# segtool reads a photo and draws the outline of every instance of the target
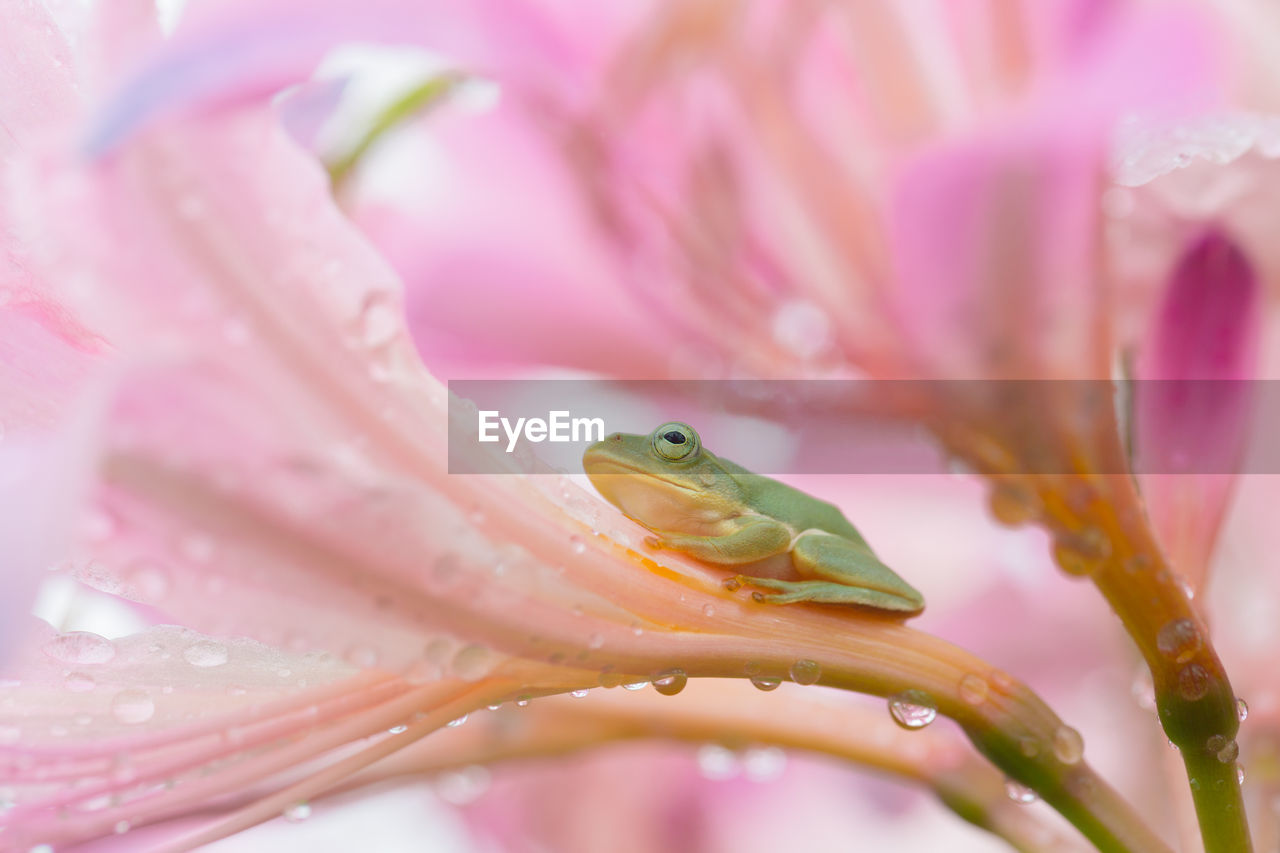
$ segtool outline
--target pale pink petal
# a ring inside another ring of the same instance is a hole
[[[584,44],[569,40],[550,17],[528,5],[482,1],[465,5],[388,0],[329,0],[320,4],[303,0],[276,0],[268,4],[247,0],[232,2],[200,2],[185,11],[177,32],[142,62],[134,75],[100,113],[89,134],[88,147],[96,152],[106,150],[143,125],[162,115],[259,99],[306,79],[327,51],[339,43],[362,40],[421,44],[449,54],[470,68],[502,77],[515,69],[544,78],[566,76],[581,65]]]
[[[1084,53],[1089,63],[1046,83],[1031,108],[966,140],[938,146],[906,166],[894,190],[890,231],[899,285],[892,293],[896,316],[907,336],[905,350],[915,372],[955,378],[998,377],[1082,378],[1106,376],[1109,368],[1100,318],[1107,307],[1100,243],[1099,199],[1108,131],[1122,110],[1169,108],[1206,78],[1210,59],[1192,19],[1176,15],[1152,17],[1122,28]]]

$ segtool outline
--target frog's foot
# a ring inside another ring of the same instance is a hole
[[[772,604],[786,604],[806,602],[851,605],[909,613],[919,612],[919,606],[878,590],[871,590],[822,580],[784,581],[766,578],[742,577],[743,583],[759,589],[751,594],[754,600]],[[768,592],[758,590],[773,590]]]

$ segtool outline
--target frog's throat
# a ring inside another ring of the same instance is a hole
[[[596,462],[597,470],[592,474],[603,476],[617,476],[621,474],[627,474],[657,480],[687,492],[696,494],[698,490],[677,481],[656,474],[652,471],[613,460],[602,462]],[[617,470],[599,470],[600,468]]]

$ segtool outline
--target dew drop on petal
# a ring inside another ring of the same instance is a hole
[[[750,678],[751,683],[758,689],[762,691],[771,691],[780,686],[781,679],[776,677],[757,675]]]
[[[679,669],[673,669],[662,673],[655,677],[652,683],[655,690],[660,694],[669,696],[679,694],[687,686],[688,678],[684,671]]]
[[[400,311],[389,293],[385,291],[375,291],[365,297],[357,322],[358,343],[370,349],[377,349],[392,341],[397,335],[401,324]]]
[[[530,702],[530,698],[526,696],[517,699],[514,703],[516,707],[521,708],[525,708],[529,706]]]
[[[575,534],[570,537],[571,550],[576,554],[581,554],[585,553],[587,547],[585,541],[579,536]]]
[[[171,585],[169,572],[163,564],[150,558],[141,558],[128,563],[121,571],[121,578],[126,594],[147,603],[159,602],[168,594]]]
[[[580,689],[571,691],[569,695],[574,698],[584,698],[590,693],[589,689]]]
[[[111,699],[111,713],[118,722],[131,725],[145,723],[153,717],[155,710],[154,702],[148,693],[142,690],[133,688],[120,691]]]
[[[814,660],[802,659],[796,661],[790,668],[791,680],[800,685],[813,685],[821,679],[821,666]]]
[[[188,646],[183,652],[184,659],[193,666],[205,668],[220,666],[226,664],[229,656],[227,647],[221,643],[213,641],[199,641]]]
[[[1064,764],[1073,765],[1079,762],[1083,756],[1084,748],[1083,738],[1078,731],[1066,725],[1059,727],[1054,734],[1053,743],[1054,755]]]
[[[1196,655],[1203,647],[1203,640],[1193,621],[1189,619],[1178,619],[1170,621],[1160,628],[1157,634],[1157,647],[1161,654],[1172,659],[1177,663],[1185,663]]]
[[[1236,703],[1236,707],[1237,717],[1240,722],[1244,722],[1248,718],[1249,710],[1247,703],[1243,698],[1237,698]]]
[[[478,681],[490,672],[492,668],[496,663],[495,656],[484,646],[473,644],[459,649],[452,659],[451,666],[453,673],[460,679],[467,682]]]
[[[703,615],[707,617],[712,617],[716,613],[714,605],[709,603],[703,605],[702,610]]]
[[[95,689],[96,683],[95,679],[89,674],[81,672],[70,672],[64,680],[64,685],[69,691],[78,693],[89,692]]]
[[[283,812],[283,816],[287,821],[296,823],[304,821],[309,818],[312,812],[311,806],[306,802],[301,802],[290,806]]]
[[[1005,790],[1008,798],[1014,802],[1021,804],[1028,804],[1036,801],[1039,797],[1034,790],[1011,779],[1005,780]]]
[[[968,704],[977,706],[985,702],[989,694],[989,686],[986,680],[976,674],[968,673],[960,681],[958,687],[960,697]]]
[[[772,328],[773,339],[780,346],[799,359],[808,360],[820,354],[829,344],[832,331],[830,317],[819,305],[805,299],[793,299],[782,305],[773,317]]]
[[[588,637],[587,644],[588,648],[594,650],[602,648],[604,646],[605,640],[602,634],[598,633],[593,633]]]
[[[64,663],[82,665],[107,663],[115,657],[116,649],[113,642],[95,633],[77,631],[59,635],[48,641],[43,647],[44,654]]]
[[[119,820],[113,827],[115,834],[120,835],[126,834],[131,829],[131,824],[126,820]]]
[[[388,733],[393,735],[405,733],[408,729],[408,726],[403,724],[388,728]]]
[[[908,689],[889,697],[888,706],[890,714],[896,723],[904,729],[913,730],[922,728],[933,722],[937,715],[936,703],[927,692],[916,689]]]
[[[448,722],[446,726],[456,728],[466,723],[469,715],[465,714]]]

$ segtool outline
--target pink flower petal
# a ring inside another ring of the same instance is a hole
[[[1147,474],[1142,478],[1149,514],[1173,562],[1193,585],[1198,583],[1207,565],[1249,437],[1257,388],[1255,381],[1262,306],[1261,289],[1251,263],[1229,236],[1212,228],[1188,245],[1172,274],[1142,351],[1135,398],[1136,467]]]

